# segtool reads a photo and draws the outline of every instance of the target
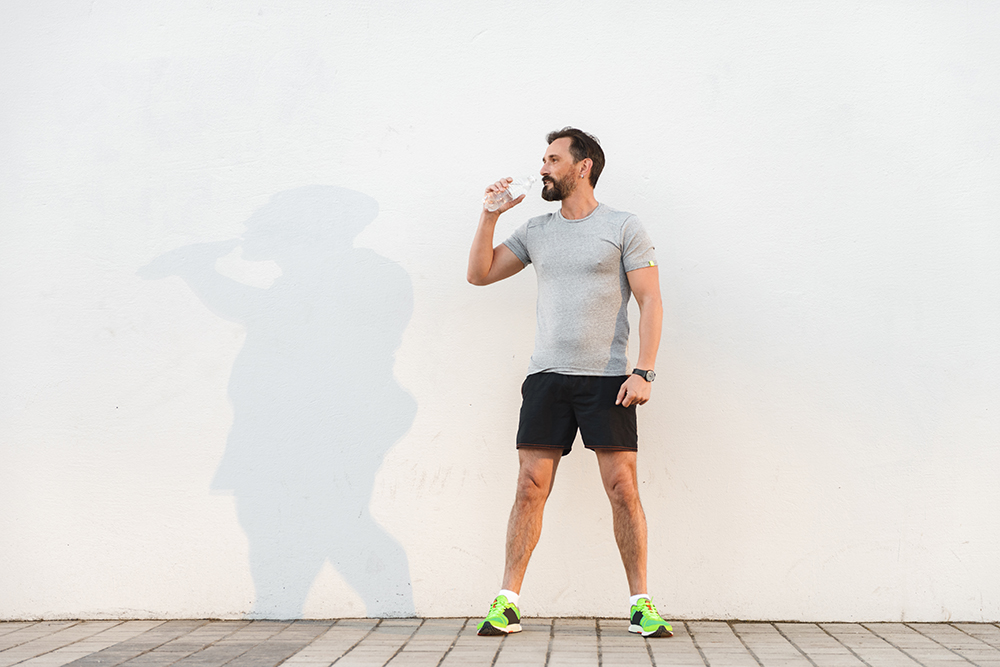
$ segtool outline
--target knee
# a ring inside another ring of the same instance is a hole
[[[516,501],[522,504],[532,504],[545,501],[551,486],[550,480],[545,480],[541,475],[529,470],[523,470],[519,473],[516,494]]]
[[[607,495],[612,505],[619,507],[633,507],[639,505],[639,496],[637,484],[635,478],[627,475],[623,475],[609,480],[606,486]]]

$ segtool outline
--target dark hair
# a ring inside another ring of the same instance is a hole
[[[551,132],[547,135],[547,141],[550,145],[554,141],[561,138],[571,138],[570,151],[576,163],[589,157],[592,161],[592,165],[589,180],[592,187],[596,186],[599,177],[605,165],[605,158],[604,153],[597,138],[579,129],[567,126],[559,130]]]

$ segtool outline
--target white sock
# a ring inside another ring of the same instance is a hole
[[[516,605],[518,604],[519,594],[509,590],[505,589],[501,589],[498,594],[498,596],[501,595],[505,596],[510,603]]]
[[[651,600],[651,596],[645,593],[641,593],[630,597],[629,602],[630,600],[630,606],[635,606],[640,598],[646,598]]]

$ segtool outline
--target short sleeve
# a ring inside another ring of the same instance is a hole
[[[625,271],[629,272],[641,268],[649,267],[658,265],[655,255],[655,249],[650,238],[642,224],[636,216],[630,214],[623,224],[622,229],[622,261]]]
[[[515,230],[511,235],[504,243],[524,265],[529,265],[531,261],[527,246],[527,233],[528,223],[526,222]]]

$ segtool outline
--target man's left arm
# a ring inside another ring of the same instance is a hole
[[[640,310],[639,331],[639,353],[637,361],[637,368],[643,370],[653,370],[660,340],[662,324],[662,305],[659,282],[658,267],[650,266],[631,271],[626,274],[631,290],[636,299]],[[649,400],[651,392],[651,383],[632,373],[623,384],[618,394],[616,403],[628,407],[633,404],[643,405]]]

